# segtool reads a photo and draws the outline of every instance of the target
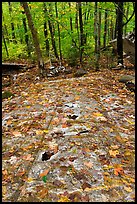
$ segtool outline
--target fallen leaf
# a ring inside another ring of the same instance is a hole
[[[84,165],[90,168],[94,167],[92,166],[94,165],[90,162],[84,162]]]
[[[28,179],[27,177],[27,182],[32,182],[34,179],[30,177]]]
[[[41,177],[45,176],[49,173],[50,169],[50,168],[47,169],[43,172],[38,175]]]
[[[43,133],[43,131],[41,130],[36,130],[36,135],[42,135]]]
[[[21,171],[17,172],[16,176],[21,176],[25,174],[27,172],[24,170],[19,170]]]
[[[118,153],[119,155],[119,151],[117,150],[109,150],[110,157],[111,156],[115,158]]]
[[[120,168],[116,168],[114,169],[114,173],[117,177],[119,175],[123,175],[124,172],[122,167],[118,167]]]
[[[111,145],[111,149],[118,149],[120,147],[117,145]]]
[[[19,137],[17,136],[22,136],[22,134],[21,133],[17,131],[13,131],[12,133],[13,135]]]
[[[130,193],[131,191],[132,193],[132,189],[129,187],[124,186],[124,190]]]
[[[99,117],[104,115],[99,112],[94,112],[93,115]]]
[[[41,199],[45,198],[45,197],[48,193],[48,189],[45,188],[41,190],[38,194]]]
[[[43,130],[44,133],[48,133],[50,131],[48,130]]]
[[[8,171],[5,169],[3,170],[2,171],[3,176],[4,175],[8,175]]]
[[[66,196],[61,196],[61,198],[56,202],[70,202],[71,200]]]
[[[31,154],[29,154],[22,157],[22,158],[27,161],[33,161],[34,159]]]
[[[62,123],[62,128],[64,128],[68,127],[68,126],[65,122],[63,125]]]

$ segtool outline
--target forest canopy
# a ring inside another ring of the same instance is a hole
[[[96,6],[94,2],[28,2],[28,4],[34,25],[34,26],[37,31],[40,48],[45,62],[51,55],[59,59],[66,59],[69,61],[71,58],[72,64],[78,58],[82,55],[83,59],[88,56],[93,57],[96,50],[96,33],[99,46],[99,49],[107,46],[109,42],[117,37],[116,29],[117,13],[117,4],[113,2],[98,2]],[[2,60],[23,59],[28,59],[35,60],[35,50],[33,41],[24,10],[20,2],[2,2],[2,32],[3,36],[2,47]],[[133,31],[135,26],[134,3],[132,2],[123,2],[123,35],[125,35],[129,32]],[[98,30],[96,26],[98,23]]]

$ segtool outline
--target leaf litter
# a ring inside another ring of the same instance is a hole
[[[134,147],[135,133],[135,129],[134,125],[135,119],[135,103],[134,96],[130,91],[123,89],[118,82],[118,78],[124,71],[120,70],[112,76],[112,72],[108,70],[103,70],[103,72],[93,72],[81,78],[57,79],[50,81],[47,80],[39,82],[31,82],[26,90],[24,85],[20,86],[21,95],[18,94],[13,98],[3,100],[2,107],[2,125],[3,147],[2,158],[3,162],[2,167],[2,197],[3,201],[16,202],[33,202],[37,201],[42,202],[118,202],[122,201],[127,202],[134,201],[135,197],[135,151]],[[47,156],[42,160],[44,154]]]

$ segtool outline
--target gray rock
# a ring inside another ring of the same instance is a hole
[[[83,69],[82,68],[78,69],[74,74],[74,77],[80,77],[86,74],[87,72]]]
[[[133,75],[122,75],[124,76],[120,77],[119,82],[125,83],[129,81],[134,81],[135,83],[135,76]]]

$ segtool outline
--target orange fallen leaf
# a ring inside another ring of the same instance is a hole
[[[41,199],[45,198],[45,197],[48,193],[48,189],[43,189],[39,192],[39,196]]]
[[[119,175],[123,175],[124,173],[123,168],[121,167],[117,168],[114,169],[114,173],[117,177]]]
[[[63,125],[62,123],[62,128],[64,128],[68,127],[66,123],[64,123]]]
[[[27,172],[24,170],[20,171],[15,175],[17,176],[21,176],[25,174]]]
[[[2,171],[3,176],[4,175],[8,175],[8,171],[5,169],[3,170]]]
[[[116,138],[117,141],[121,143],[125,142],[124,141],[121,136],[117,135]]]
[[[12,122],[12,120],[8,120],[7,123],[7,125],[10,125]]]
[[[13,131],[12,134],[15,136],[21,136],[22,134],[21,133],[17,131]]]
[[[84,166],[85,165],[90,168],[94,167],[92,166],[94,165],[90,162],[84,162]]]
[[[29,154],[24,156],[23,155],[23,159],[27,161],[33,161],[34,159],[31,154]]]
[[[47,169],[43,172],[38,175],[41,177],[46,176],[50,170],[50,168]]]

